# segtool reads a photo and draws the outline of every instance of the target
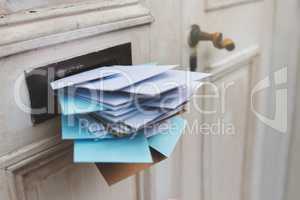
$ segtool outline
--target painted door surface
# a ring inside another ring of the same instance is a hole
[[[181,45],[179,54],[171,45],[166,47],[172,49],[170,53],[174,55],[173,62],[177,61],[176,55],[180,54],[179,62],[189,71],[189,56],[196,51],[198,68],[196,70],[212,73],[211,84],[207,84],[198,91],[197,97],[192,100],[185,116],[188,120],[189,125],[181,141],[170,159],[160,164],[146,174],[146,190],[150,188],[147,198],[163,200],[167,199],[210,200],[238,200],[255,199],[257,194],[256,173],[256,168],[259,164],[256,160],[259,153],[259,144],[261,140],[253,113],[251,109],[259,109],[261,105],[260,95],[253,95],[253,102],[251,102],[251,90],[261,77],[268,66],[272,32],[272,17],[273,1],[237,0],[192,0],[188,1],[167,1],[155,4],[168,9],[160,12],[156,7],[154,14],[164,17],[164,22],[168,21],[169,25],[164,27],[160,21],[162,35],[167,32],[169,38],[176,37],[176,30],[181,29],[180,41]],[[222,32],[224,37],[231,38],[235,43],[236,49],[231,52],[224,50],[216,49],[211,42],[200,41],[196,49],[191,49],[187,43],[192,24],[200,25],[201,30],[209,33]],[[168,13],[173,8],[173,14]],[[154,54],[154,58],[160,57]]]
[[[201,154],[200,158],[201,174],[201,199],[210,200],[214,200],[221,199],[226,200],[257,199],[257,188],[261,179],[256,177],[256,169],[261,167],[258,158],[261,139],[259,130],[257,130],[257,117],[252,113],[262,111],[261,107],[262,97],[258,94],[252,93],[260,79],[264,79],[264,71],[269,69],[269,60],[270,48],[272,41],[272,11],[274,1],[265,1],[239,0],[229,1],[205,0],[198,4],[194,5],[184,10],[186,11],[202,5],[202,9],[192,18],[186,17],[187,23],[198,23],[204,31],[213,32],[222,32],[224,37],[230,37],[235,43],[236,49],[231,52],[216,49],[210,44],[199,43],[198,52],[200,68],[197,70],[203,70],[212,73],[212,85],[205,87],[203,93],[213,95],[202,100],[203,110],[209,110],[201,115],[205,124],[209,127],[208,131],[201,125]],[[196,17],[200,22],[192,22]]]
[[[259,55],[262,48],[262,40],[266,23],[265,19],[271,16],[271,12],[265,5],[266,1],[238,0],[229,1],[209,0],[200,0],[187,5],[183,9],[184,28],[188,31],[188,25],[194,23],[199,25],[203,31],[212,32],[222,32],[224,38],[231,38],[235,43],[236,47],[234,51],[220,50],[214,47],[211,42],[199,42],[197,50],[199,71],[204,71],[212,73],[212,84],[208,84],[203,90],[204,95],[209,97],[196,99],[197,103],[201,109],[195,111],[202,116],[195,121],[195,117],[189,118],[191,124],[198,128],[196,130],[199,136],[198,146],[201,146],[199,155],[197,156],[200,164],[198,169],[201,170],[199,178],[201,180],[198,188],[190,187],[186,184],[187,191],[192,190],[185,193],[184,199],[225,200],[240,200],[250,199],[252,194],[251,182],[253,166],[253,152],[255,152],[255,143],[258,138],[256,137],[255,124],[252,119],[251,102],[251,90],[256,78],[258,69],[262,67],[259,63]],[[188,165],[184,168],[188,171]],[[199,195],[190,195],[194,193]],[[187,140],[191,140],[187,136]]]

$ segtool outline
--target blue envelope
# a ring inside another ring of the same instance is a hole
[[[81,163],[142,163],[152,163],[153,161],[151,155],[150,149],[149,149],[146,137],[142,134],[139,134],[134,137],[116,138],[112,139],[98,140],[78,140],[74,142],[74,162]]]
[[[75,140],[74,145],[74,162],[97,163],[153,163],[151,152],[153,150],[159,153],[161,157],[169,157],[176,145],[185,127],[185,120],[182,118],[177,116],[170,119],[170,129],[165,129],[161,132],[149,138],[146,138],[142,131],[135,135],[123,138],[104,139],[94,140]]]
[[[147,169],[159,162],[167,158],[171,153],[174,150],[175,146],[179,139],[184,129],[186,124],[185,120],[180,117],[174,117],[171,119],[172,129],[164,131],[159,134],[152,137],[148,139],[148,143],[150,147],[151,155],[154,163],[96,163],[97,168],[103,176],[107,183],[110,185],[114,184],[143,170]],[[127,154],[128,158],[131,156]]]
[[[186,121],[182,118],[177,116],[171,119],[171,127],[167,130],[161,133],[149,138],[148,139],[149,146],[157,151],[166,157],[169,157],[174,149],[177,143],[183,132],[186,125]]]

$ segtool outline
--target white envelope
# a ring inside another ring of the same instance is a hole
[[[81,83],[87,82],[92,80],[105,78],[118,74],[118,71],[110,69],[112,68],[110,67],[102,67],[100,68],[99,68],[91,70],[77,74],[66,77],[55,81],[51,82],[51,86],[53,90],[55,90]]]
[[[143,106],[157,108],[174,109],[186,102],[189,101],[190,97],[197,91],[197,89],[203,85],[203,83],[197,82],[190,83],[192,84],[182,86],[182,87],[171,90],[164,93],[157,97],[147,101],[143,103]]]
[[[180,107],[173,110],[168,111],[164,110],[166,111],[157,110],[157,109],[146,112],[148,113],[142,112],[136,113],[130,117],[122,121],[123,124],[135,129],[138,130],[143,127],[154,122],[158,122],[161,120],[165,119],[164,116],[171,116],[175,114],[183,109],[183,107]],[[157,120],[159,121],[156,121]]]
[[[133,105],[132,102],[126,103],[127,104],[123,104],[116,106],[114,106],[106,104],[92,100],[89,99],[84,97],[79,96],[75,96],[79,99],[80,99],[85,102],[90,103],[97,104],[103,106],[105,109],[115,111],[126,108]]]
[[[112,116],[108,114],[101,112],[97,112],[95,113],[96,115],[101,117],[103,119],[110,122],[111,123],[117,123],[127,119],[134,115],[138,114],[140,112],[136,110],[134,110],[134,111],[126,113],[126,114],[118,116]]]
[[[92,113],[93,117],[110,126],[113,131],[120,133],[126,134],[130,134],[135,132],[143,128],[145,128],[154,124],[159,123],[168,118],[183,110],[183,106],[180,106],[173,110],[165,110],[163,111],[158,109],[154,109],[146,113],[138,111],[139,112],[134,112],[134,114],[130,116],[125,119],[119,120],[114,119],[114,121],[110,121],[110,122],[105,119],[98,113]]]
[[[135,105],[133,105],[117,110],[106,110],[102,112],[108,115],[116,117],[119,116],[124,115],[130,112],[132,112],[138,109],[136,107]]]
[[[181,105],[175,109],[171,110],[170,110],[166,112],[162,115],[154,120],[147,125],[152,125],[157,123],[161,123],[160,122],[171,117],[179,112],[184,110],[184,108],[185,104],[183,104]]]
[[[124,92],[107,92],[101,91],[101,92],[93,90],[89,91],[88,89],[77,89],[76,91],[76,95],[83,98],[88,99],[93,101],[102,103],[107,105],[114,106],[118,106],[126,104],[134,100],[134,96]]]
[[[129,87],[123,89],[121,90],[130,93],[144,95],[149,96],[153,96],[158,95],[167,91],[180,87],[184,85],[191,84],[192,82],[201,80],[210,76],[210,74],[204,73],[186,71],[176,70],[170,70],[165,73],[159,75],[143,81]]]
[[[125,66],[110,67],[113,69],[111,70],[115,70],[120,73],[118,74],[112,78],[104,79],[97,80],[77,85],[75,87],[84,88],[95,90],[110,91],[114,91],[122,89],[134,84],[145,80],[163,73],[173,68],[177,67],[177,65],[165,65],[157,66],[153,64],[149,64],[147,65]]]

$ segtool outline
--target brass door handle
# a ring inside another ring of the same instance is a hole
[[[209,33],[201,31],[200,27],[198,25],[194,24],[192,27],[189,38],[189,44],[191,48],[196,47],[199,41],[211,41],[216,48],[221,49],[225,49],[229,51],[231,51],[235,49],[235,46],[234,41],[228,38],[223,39],[223,34],[218,32],[214,33]]]

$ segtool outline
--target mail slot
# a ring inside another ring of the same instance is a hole
[[[50,87],[50,82],[62,78],[75,74],[103,66],[118,65],[132,65],[131,43],[126,43],[121,45],[116,46],[103,50],[80,56],[59,62],[36,68],[30,71],[25,72],[26,81],[29,93],[30,101],[32,110],[31,117],[33,124],[41,123],[53,117],[58,114],[58,110],[57,101],[53,91]]]

